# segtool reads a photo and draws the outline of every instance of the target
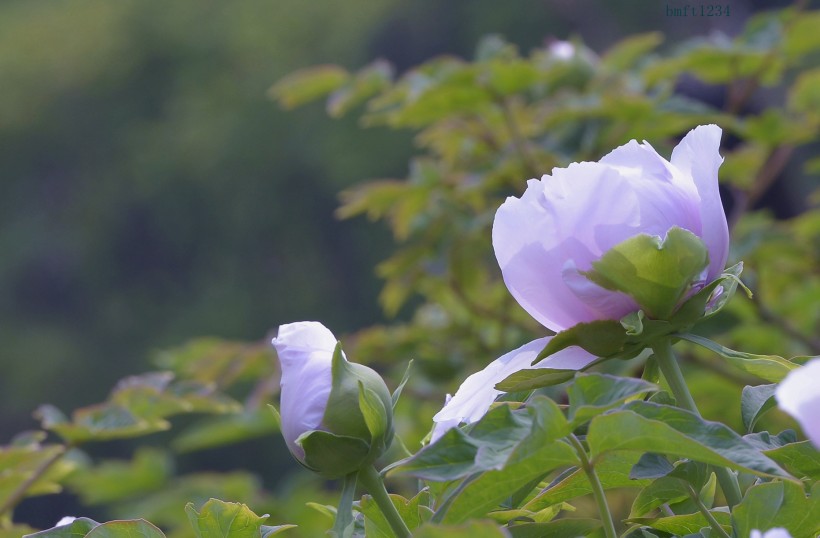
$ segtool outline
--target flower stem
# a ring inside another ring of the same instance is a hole
[[[692,500],[709,523],[711,527],[717,534],[721,538],[730,538],[730,537],[715,518],[709,510],[703,503],[698,494],[690,484],[686,483],[686,488]]]
[[[582,444],[574,434],[570,434],[568,438],[570,442],[576,450],[580,460],[582,469],[584,470],[592,487],[593,495],[598,506],[601,517],[606,538],[617,538],[617,535],[612,517],[606,499],[602,485],[592,465]]]
[[[653,351],[663,375],[670,387],[679,407],[686,409],[699,416],[700,414],[685,381],[672,349],[671,339],[665,338],[652,346]],[[742,496],[736,476],[727,468],[717,466],[714,470],[729,507],[731,508],[742,500]]]
[[[391,527],[397,538],[411,538],[411,533],[396,509],[385,488],[382,478],[373,466],[366,466],[359,471],[359,479],[361,483],[370,493]]]

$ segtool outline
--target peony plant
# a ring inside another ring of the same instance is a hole
[[[673,152],[671,162],[658,155],[649,143],[631,142],[612,151],[597,163],[584,162],[553,170],[553,174],[530,180],[523,196],[508,198],[496,212],[492,236],[494,249],[506,285],[517,302],[542,325],[556,333],[595,320],[618,320],[639,310],[654,319],[668,320],[685,299],[722,274],[728,255],[728,228],[718,189],[720,127],[711,125],[698,127],[687,134]],[[459,422],[476,422],[500,393],[494,386],[516,371],[527,368],[582,369],[598,357],[578,346],[567,347],[540,361],[534,360],[552,338],[544,337],[512,351],[467,379],[435,418],[434,439]],[[645,243],[632,259],[623,258],[618,249],[631,247],[637,238]],[[655,251],[675,247],[681,251],[669,257],[669,266],[661,266]],[[630,267],[601,267],[603,260],[617,257]],[[638,275],[620,275],[618,270],[646,270]]]

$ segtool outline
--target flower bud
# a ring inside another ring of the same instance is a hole
[[[392,398],[382,378],[373,370],[363,365],[348,362],[333,334],[319,322],[298,322],[280,326],[277,337],[272,340],[281,364],[281,430],[290,451],[301,464],[327,478],[338,478],[370,464],[388,448],[393,438],[392,415]]]

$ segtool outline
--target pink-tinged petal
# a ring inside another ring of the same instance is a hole
[[[707,125],[695,128],[686,135],[673,151],[671,161],[673,166],[692,178],[700,196],[699,210],[702,229],[701,237],[709,250],[710,258],[708,279],[712,280],[721,273],[725,266],[728,257],[729,243],[728,227],[719,192],[718,170],[723,161],[719,153],[721,130],[717,125]]]
[[[434,416],[435,425],[432,436],[433,443],[448,430],[463,422],[470,423],[478,421],[489,409],[491,405],[502,392],[495,389],[495,385],[517,371],[542,367],[562,369],[581,369],[596,358],[579,347],[570,347],[560,351],[532,366],[532,362],[552,337],[538,339],[504,355],[488,365],[485,369],[470,376],[463,382],[453,397],[449,399],[441,411]]]
[[[592,262],[614,245],[638,233],[639,216],[638,201],[628,183],[613,168],[594,163],[572,164],[568,169],[555,169],[552,176],[529,181],[527,190],[521,198],[509,197],[497,211],[493,227],[493,246],[506,284],[510,292],[524,309],[545,327],[557,332],[583,322],[623,315],[629,312],[602,312],[581,300],[562,280],[565,263],[570,259],[580,270],[589,270]]]
[[[601,159],[601,163],[614,167],[628,180],[635,191],[640,204],[641,232],[660,237],[665,237],[667,231],[674,225],[688,230],[697,235],[701,235],[700,197],[694,184],[675,169],[667,160],[660,156],[648,142],[640,144],[634,140],[614,150]]]
[[[271,342],[276,349],[282,370],[281,381],[280,411],[282,433],[292,453],[301,461],[304,457],[303,449],[294,441],[304,432],[320,429],[332,384],[331,364],[333,354],[337,341],[331,331],[318,322],[298,322],[280,326],[277,336]]]
[[[816,447],[820,450],[820,358],[812,360],[801,367],[791,371],[776,389],[775,396],[780,408],[795,418],[800,425],[806,435]]]

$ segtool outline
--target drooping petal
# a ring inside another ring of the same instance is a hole
[[[718,276],[725,266],[728,257],[729,243],[728,227],[719,192],[718,170],[723,161],[719,153],[721,130],[717,125],[707,125],[698,127],[689,132],[673,150],[671,163],[684,174],[692,178],[700,197],[699,207],[702,230],[701,237],[709,250],[710,260],[707,278],[711,280]]]
[[[280,409],[282,433],[292,453],[301,461],[304,457],[304,451],[294,442],[303,432],[320,429],[332,384],[331,366],[333,354],[337,341],[332,332],[319,322],[297,322],[280,326],[277,336],[271,341],[277,352],[281,367],[281,405]]]
[[[581,369],[596,358],[579,347],[569,347],[544,359],[534,366],[530,365],[552,337],[545,337],[533,341],[504,355],[491,363],[484,369],[468,377],[459,388],[456,393],[434,417],[435,425],[432,436],[432,441],[436,440],[449,429],[463,422],[472,423],[479,420],[489,409],[494,400],[502,393],[495,389],[495,385],[517,371],[541,367],[564,369]]]
[[[776,389],[775,396],[780,408],[795,418],[802,428],[806,435],[816,447],[820,449],[820,358],[812,360],[801,367],[791,371]]]

